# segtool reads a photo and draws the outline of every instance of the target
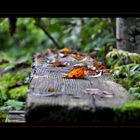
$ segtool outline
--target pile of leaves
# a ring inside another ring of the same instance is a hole
[[[41,60],[45,60],[46,58],[48,66],[57,67],[66,67],[71,69],[69,73],[65,74],[63,73],[65,76],[65,78],[84,79],[84,78],[93,77],[99,77],[103,74],[111,73],[109,69],[106,69],[105,65],[101,62],[96,60],[95,58],[95,54],[94,52],[88,53],[90,54],[85,53],[81,53],[77,51],[73,51],[67,48],[64,48],[60,50],[49,49],[45,52],[43,52],[35,54],[35,58],[39,60],[37,60],[40,64]]]

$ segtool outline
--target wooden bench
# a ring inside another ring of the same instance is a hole
[[[132,99],[129,93],[120,85],[114,82],[110,74],[104,74],[98,78],[78,79],[67,79],[62,73],[68,73],[71,69],[71,67],[52,67],[48,65],[45,59],[37,59],[36,57],[32,65],[30,76],[29,92],[27,93],[27,97],[25,115],[27,123],[44,122],[50,124],[56,123],[61,124],[91,124],[95,122],[113,122],[114,120],[112,109],[114,107],[122,105]],[[84,93],[83,91],[88,88],[93,89],[97,89],[108,92],[114,95],[111,97],[104,97],[99,95],[98,93],[94,95]]]

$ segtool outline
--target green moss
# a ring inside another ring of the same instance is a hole
[[[21,72],[18,72],[19,73],[13,74],[13,73],[6,73],[2,75],[2,76],[0,77],[0,95],[2,95],[0,96],[0,105],[2,105],[4,101],[5,102],[7,100],[11,98],[13,99],[15,97],[16,99],[25,100],[25,93],[27,93],[25,92],[27,90],[27,87],[26,86],[23,86],[23,87],[16,87],[15,89],[13,89],[15,85],[16,86],[16,85],[23,85],[23,82],[24,80],[27,77],[27,73],[21,73]],[[17,92],[15,94],[13,94],[14,91]],[[13,89],[14,91],[11,90]],[[13,88],[11,88],[13,86]],[[20,91],[22,91],[20,92]],[[16,94],[17,93],[17,95]],[[10,93],[9,92],[10,92]],[[12,94],[11,93],[12,93]]]
[[[3,74],[0,78],[1,92],[5,92],[3,93],[7,92],[9,86],[11,86],[17,83],[23,83],[24,79],[27,77],[27,73],[21,73],[17,72],[19,73],[13,74],[9,73]]]
[[[140,109],[140,100],[134,100],[130,101],[122,106],[120,107],[118,107],[118,109],[120,109],[122,111],[130,111],[134,109]],[[116,109],[117,109],[117,108],[116,108]]]
[[[27,91],[28,87],[26,86],[19,86],[21,87],[17,87],[12,89],[8,92],[10,98],[13,99],[25,101]]]
[[[7,114],[2,112],[0,109],[0,123],[3,122],[5,122],[7,117]]]
[[[16,74],[10,73],[3,74],[0,78],[0,83],[2,84],[6,83],[7,84],[12,84],[18,81],[20,82],[24,80],[26,78],[27,74],[28,73],[23,73],[17,72]]]
[[[140,115],[140,100],[133,100],[131,101],[130,101],[127,103],[119,107],[117,107],[113,108],[113,112],[115,113],[115,117],[114,119],[117,123],[117,121],[122,122],[130,122],[139,121]]]

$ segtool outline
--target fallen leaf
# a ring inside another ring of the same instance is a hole
[[[84,70],[85,72],[85,67],[76,67],[78,68],[73,68],[66,76],[66,78],[72,78],[79,79],[83,79],[85,75]]]
[[[66,55],[67,54],[71,54],[73,52],[67,48],[64,48],[62,49],[58,52],[65,54]]]
[[[51,65],[54,67],[64,67],[65,66],[64,63],[63,65],[61,61],[57,60]]]
[[[56,92],[56,89],[52,88],[48,88],[48,92]]]

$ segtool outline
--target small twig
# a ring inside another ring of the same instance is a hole
[[[51,40],[57,48],[62,48],[60,46],[50,34],[45,28],[42,24],[40,20],[40,18],[36,18],[35,21],[36,19],[36,25],[43,30],[43,32],[50,38],[48,39],[52,39]]]

